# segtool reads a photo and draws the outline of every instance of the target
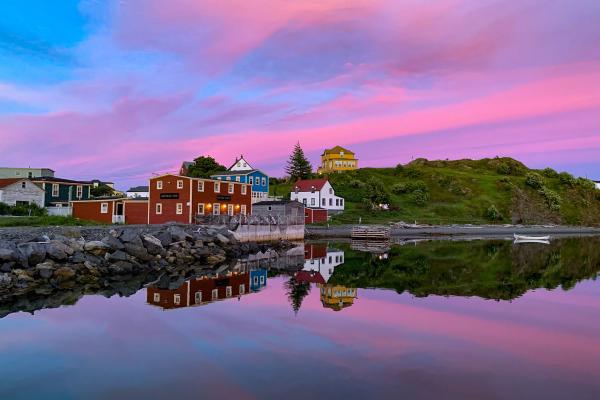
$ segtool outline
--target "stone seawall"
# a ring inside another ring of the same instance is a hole
[[[22,293],[42,288],[60,288],[92,283],[110,286],[110,281],[152,272],[172,274],[178,272],[187,274],[191,271],[213,269],[229,260],[269,250],[279,250],[291,247],[288,242],[274,242],[267,244],[241,243],[227,227],[208,227],[169,225],[161,226],[126,227],[111,229],[94,229],[87,231],[71,228],[53,228],[49,230],[34,230],[35,234],[25,230],[12,232],[12,236],[3,235],[0,241],[0,301]]]

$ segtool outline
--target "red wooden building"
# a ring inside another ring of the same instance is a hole
[[[310,208],[306,207],[305,210],[305,224],[311,224],[324,222],[328,222],[328,210],[323,208]]]
[[[101,198],[86,200],[72,201],[73,212],[72,213],[73,217],[84,220],[93,221],[106,224],[118,223],[135,224],[147,224],[148,218],[148,199],[112,198]]]

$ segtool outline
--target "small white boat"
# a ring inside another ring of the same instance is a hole
[[[549,244],[550,236],[536,236],[520,235],[514,234],[515,243],[538,243]]]

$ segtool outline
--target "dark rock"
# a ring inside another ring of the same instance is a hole
[[[23,243],[18,246],[19,250],[23,257],[23,266],[26,267],[37,265],[39,263],[43,262],[46,256],[46,249],[44,244],[40,243]]]
[[[140,233],[135,229],[124,229],[119,238],[122,242],[126,243],[130,243],[141,244]]]
[[[127,274],[132,272],[133,268],[133,264],[129,262],[125,261],[117,261],[109,266],[109,270],[111,273],[118,274]]]
[[[111,249],[116,250],[121,250],[125,247],[123,243],[113,235],[108,235],[102,239],[102,242],[108,245]]]
[[[11,286],[12,282],[12,277],[7,273],[3,273],[1,274],[0,275],[0,287],[3,288],[7,288]]]
[[[216,236],[216,238],[220,243],[225,245],[229,243],[230,241],[229,239],[222,234],[220,233],[219,232]]]
[[[151,235],[143,235],[142,237],[142,241],[144,246],[148,251],[151,254],[155,255],[164,253],[164,249],[160,240],[155,237]]]
[[[53,240],[45,245],[46,252],[48,257],[55,260],[60,261],[64,260],[74,253],[73,249],[65,244],[59,241]]]
[[[125,247],[124,251],[128,254],[134,257],[141,261],[148,261],[152,259],[152,256],[150,255],[145,247],[139,246],[135,244],[130,243],[126,242],[128,243],[125,243]]]
[[[226,256],[221,254],[215,254],[208,256],[206,259],[207,263],[211,264],[213,265],[218,264],[226,260]]]
[[[121,250],[117,250],[117,251],[113,253],[108,255],[108,260],[111,261],[127,261],[130,259],[129,258],[128,254]]]
[[[184,241],[192,238],[185,230],[178,226],[168,226],[167,230],[171,235],[173,240],[176,241]]]
[[[111,247],[107,244],[101,241],[91,241],[84,244],[84,250],[92,254],[97,255],[103,255],[110,250],[111,250]]]
[[[0,261],[8,262],[13,261],[17,261],[19,257],[18,258],[18,253],[16,247],[14,249],[8,248],[0,248]]]
[[[57,281],[59,283],[65,282],[74,278],[76,274],[76,272],[72,269],[68,267],[64,266],[55,270],[53,274],[54,277]]]
[[[163,247],[165,247],[171,244],[173,240],[173,237],[169,231],[168,230],[166,231],[161,231],[156,234],[155,237],[160,240]]]
[[[0,265],[0,271],[3,272],[11,272],[14,267],[16,266],[16,262],[12,261],[8,262],[6,262]]]
[[[55,269],[56,269],[56,264],[51,261],[47,261],[39,264],[35,267],[40,277],[44,279],[48,279],[52,277]]]
[[[76,251],[72,256],[70,259],[73,263],[84,263],[87,259],[86,254],[80,251]]]

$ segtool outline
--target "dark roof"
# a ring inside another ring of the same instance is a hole
[[[7,178],[5,179],[0,179],[0,188],[2,188],[10,185],[20,181],[26,180],[28,179],[22,178]]]
[[[251,169],[253,170],[239,171],[225,171],[217,172],[213,174],[211,174],[211,177],[216,176],[230,176],[243,175],[247,175],[254,172],[260,172],[264,174],[265,175],[262,171],[255,169]]]
[[[293,188],[294,191],[297,187],[298,188],[300,192],[307,192],[311,191],[314,186],[315,190],[320,191],[328,181],[327,179],[313,179],[311,180],[300,180],[296,182]]]
[[[181,166],[186,168],[191,166],[195,164],[194,162],[187,161],[183,161]]]
[[[351,151],[340,146],[336,146],[330,149],[325,149],[323,155],[327,154],[336,153],[336,154],[342,151],[347,154],[351,154],[354,155],[355,153]]]
[[[297,272],[295,276],[296,280],[299,282],[313,283],[322,284],[326,284],[326,282],[322,275],[318,272],[314,271],[308,271],[302,270],[298,272]]]
[[[149,186],[135,186],[137,187],[133,187],[127,190],[127,192],[148,192],[149,190]]]
[[[252,205],[253,207],[261,205],[279,205],[292,204],[296,204],[303,205],[303,204],[297,201],[285,200],[273,200],[271,201],[263,201],[255,203]]]
[[[89,181],[79,181],[66,179],[55,177],[41,177],[37,178],[30,178],[31,181],[36,182],[44,182],[65,183],[70,183],[77,184],[89,185],[93,184]]]

